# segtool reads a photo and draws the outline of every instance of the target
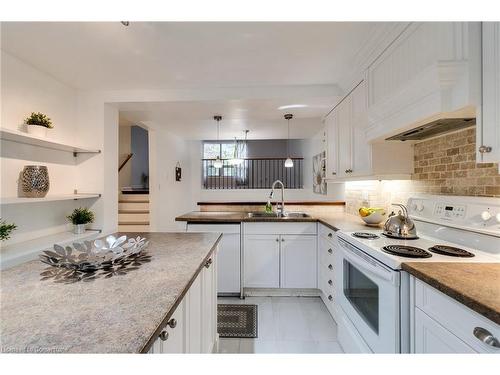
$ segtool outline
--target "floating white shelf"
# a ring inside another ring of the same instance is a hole
[[[98,193],[89,193],[87,194],[82,193],[78,194],[71,194],[51,195],[41,198],[12,197],[4,197],[0,198],[0,204],[3,205],[15,204],[34,203],[70,200],[93,199],[99,198],[102,195]]]
[[[68,144],[53,141],[45,138],[37,137],[28,134],[23,132],[2,128],[0,131],[0,139],[6,140],[19,143],[31,145],[44,148],[62,151],[69,152],[73,153],[75,157],[78,153],[87,153],[96,154],[102,152],[97,149],[88,149]]]
[[[4,269],[31,260],[36,259],[41,252],[45,250],[52,249],[54,244],[67,245],[74,243],[97,238],[101,232],[100,230],[88,230],[84,233],[78,235],[68,231],[45,236],[30,240],[16,243],[4,246],[1,247],[1,268]]]

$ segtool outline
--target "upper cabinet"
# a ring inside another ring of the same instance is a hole
[[[482,114],[482,119],[478,123],[476,135],[477,137],[476,143],[477,147],[476,153],[478,162],[496,162],[500,161],[500,22],[486,22],[482,24]]]
[[[410,144],[399,142],[387,142],[370,144],[366,136],[367,123],[367,82],[363,80],[338,104],[332,110],[325,119],[328,145],[327,150],[327,180],[331,182],[340,182],[359,179],[409,179],[413,166],[413,155]]]
[[[370,141],[381,140],[400,132],[440,118],[453,117],[476,117],[476,109],[480,101],[480,55],[478,47],[480,43],[480,24],[463,22],[419,22],[410,24],[407,28],[370,66],[367,71],[368,89],[368,120],[367,137]]]

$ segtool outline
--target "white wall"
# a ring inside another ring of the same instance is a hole
[[[119,125],[119,163],[121,163],[125,160],[126,156],[131,153],[131,125]],[[129,160],[122,169],[119,173],[119,187],[127,187],[131,186],[131,176],[132,164],[130,160]]]
[[[1,128],[25,131],[23,124],[25,118],[32,112],[41,112],[47,114],[52,120],[55,129],[49,129],[47,138],[64,143],[86,146],[78,136],[76,115],[77,99],[77,91],[26,63],[0,50],[1,64]],[[30,146],[7,141],[1,141],[1,168],[0,197],[18,197],[18,183],[19,175],[25,165],[44,165],[48,167],[50,184],[49,194],[71,194],[77,187],[78,160],[69,153]],[[93,201],[36,203],[1,206],[0,216],[7,221],[14,221],[19,228],[12,234],[12,239],[4,244],[19,242],[69,229],[66,217],[76,206],[93,205]]]
[[[191,168],[190,151],[189,142],[178,137],[164,130],[157,130],[149,129],[150,191],[150,222],[152,231],[182,231],[184,225],[175,221],[175,217],[192,210],[195,209],[195,204],[192,199],[192,181],[190,172]],[[182,169],[182,178],[180,182],[175,180],[175,168],[178,161]]]

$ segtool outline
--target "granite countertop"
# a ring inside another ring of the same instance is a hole
[[[253,222],[320,222],[335,231],[340,230],[348,231],[365,230],[372,228],[364,224],[359,216],[345,213],[338,213],[327,215],[305,217],[248,217],[247,212],[229,212],[207,211],[194,211],[183,215],[176,217],[176,221],[184,221],[194,223],[230,223]]]
[[[421,262],[410,262],[402,264],[402,268],[419,279],[437,289],[473,310],[500,325],[500,263],[468,263],[432,262],[427,263]]]
[[[165,320],[169,318],[220,239],[222,235],[214,233],[140,233],[151,241],[146,253],[152,256],[151,262],[142,264],[138,269],[123,275],[70,284],[59,284],[50,279],[41,281],[40,273],[48,266],[36,260],[28,262],[1,272],[0,295],[1,299],[0,316],[1,352],[46,352],[53,353],[66,352],[89,353],[135,353],[146,351],[155,332]],[[131,237],[138,233],[126,233]]]

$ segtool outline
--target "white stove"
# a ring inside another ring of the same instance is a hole
[[[403,262],[486,262],[500,263],[500,198],[488,198],[434,196],[423,196],[408,199],[408,208],[410,216],[415,224],[419,238],[412,240],[401,240],[384,236],[381,229],[367,228],[361,238],[354,232],[337,232],[339,247],[336,257],[335,263],[338,270],[336,278],[336,292],[345,324],[350,325],[351,335],[342,333],[345,329],[339,325],[339,339],[344,346],[374,352],[407,352],[409,343],[406,330],[409,307],[409,276],[400,269]],[[401,249],[405,256],[395,255]],[[462,256],[450,255],[457,253]]]

